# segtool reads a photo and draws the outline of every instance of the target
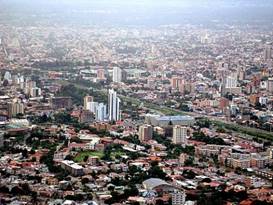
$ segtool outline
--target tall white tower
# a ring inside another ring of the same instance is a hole
[[[111,121],[115,121],[120,120],[120,102],[121,102],[119,98],[117,97],[117,93],[112,89],[110,89],[108,95],[108,110],[109,120]]]
[[[122,82],[122,69],[118,67],[114,67],[113,70],[113,82],[119,83]]]
[[[106,111],[106,105],[105,105],[102,103],[98,104],[98,105],[96,109],[96,120],[99,121],[104,121],[106,118],[107,109]]]

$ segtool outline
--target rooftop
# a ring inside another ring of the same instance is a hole
[[[151,178],[149,179],[148,179],[144,181],[143,180],[143,185],[146,189],[151,190],[155,189],[156,187],[164,185],[168,186],[172,186],[165,181],[159,178]]]
[[[158,120],[163,121],[177,121],[190,120],[194,120],[194,118],[190,116],[186,115],[178,115],[176,116],[162,116],[158,118]]]

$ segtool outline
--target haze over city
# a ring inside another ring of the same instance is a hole
[[[273,204],[273,0],[84,0],[0,0],[0,204],[19,205],[27,204],[48,205],[147,205],[256,205]]]

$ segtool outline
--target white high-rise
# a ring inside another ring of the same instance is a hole
[[[96,113],[96,110],[99,104],[98,102],[92,102],[94,101],[90,102],[87,102],[87,110],[88,110],[93,113]]]
[[[120,102],[121,102],[119,98],[117,97],[117,93],[112,89],[110,89],[108,95],[108,110],[109,120],[111,121],[115,121],[120,120]]]
[[[225,88],[236,88],[237,86],[237,79],[236,78],[232,76],[228,76],[225,81],[226,81],[225,84]]]
[[[113,70],[113,82],[119,83],[122,82],[122,69],[118,67],[114,67]]]
[[[96,109],[96,120],[99,121],[104,121],[106,119],[107,113],[107,109],[105,104],[102,103],[98,104],[98,105]]]
[[[177,125],[175,127],[174,125],[173,132],[173,140],[172,140],[174,144],[186,144],[187,142],[187,132],[188,128],[183,126]]]
[[[10,72],[8,71],[6,71],[4,75],[4,80],[8,80],[10,83],[12,80],[12,76]]]

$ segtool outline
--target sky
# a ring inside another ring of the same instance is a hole
[[[8,20],[13,22],[30,23],[40,21],[47,22],[82,24],[98,24],[121,25],[152,25],[173,24],[194,23],[198,24],[209,23],[217,21],[231,23],[237,22],[242,23],[260,22],[272,24],[273,14],[273,0],[0,0],[0,21],[4,22]]]

